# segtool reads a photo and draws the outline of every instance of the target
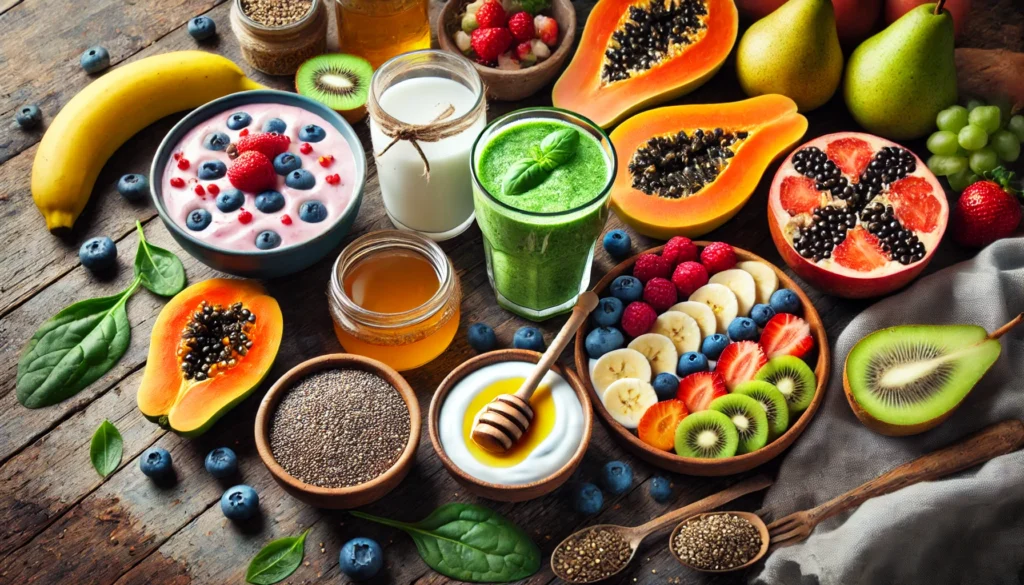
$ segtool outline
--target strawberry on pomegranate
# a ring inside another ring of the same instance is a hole
[[[496,62],[499,56],[504,53],[511,45],[513,40],[510,32],[505,28],[479,28],[474,30],[471,36],[471,45],[479,60],[486,63],[491,63]]]
[[[1013,174],[1000,168],[993,172],[991,178],[973,183],[962,192],[953,211],[953,237],[958,244],[969,247],[982,247],[1012,234],[1021,223],[1022,213],[1019,197],[1021,193],[1012,187]]]
[[[688,412],[695,412],[707,409],[711,401],[728,393],[726,385],[720,374],[716,372],[697,372],[684,377],[680,382],[677,396],[685,405]]]
[[[270,159],[259,151],[251,150],[239,154],[231,163],[226,174],[230,183],[239,190],[251,193],[256,193],[273,188],[276,184],[276,174]]]
[[[482,29],[500,27],[505,26],[507,19],[505,11],[501,3],[495,0],[489,0],[482,5],[476,12],[476,20],[478,27]]]
[[[279,154],[287,151],[290,144],[290,139],[286,136],[273,132],[261,132],[241,137],[237,141],[236,146],[237,152],[241,153],[251,151],[259,151],[271,160]]]
[[[508,27],[512,35],[518,42],[523,43],[530,42],[535,36],[535,27],[533,17],[525,11],[514,13],[508,20]]]
[[[760,340],[760,344],[768,359],[783,355],[788,355],[802,358],[814,348],[815,343],[808,323],[796,315],[785,313],[779,313],[770,319],[763,329]]]
[[[753,341],[740,341],[728,344],[720,355],[715,367],[715,372],[720,374],[730,392],[740,384],[753,379],[759,369],[768,362],[764,352],[759,344]]]
[[[553,18],[542,15],[537,15],[534,20],[534,25],[537,37],[548,47],[555,47],[558,43],[558,22]]]

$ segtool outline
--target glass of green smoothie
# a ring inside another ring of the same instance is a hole
[[[500,306],[528,319],[539,321],[571,310],[579,294],[588,288],[595,245],[607,218],[610,189],[614,181],[617,163],[615,150],[605,132],[588,119],[571,112],[555,108],[528,108],[506,114],[492,121],[475,141],[471,158],[476,218],[482,232],[488,276]]]

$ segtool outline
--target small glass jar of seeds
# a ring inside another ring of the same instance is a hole
[[[328,13],[323,0],[234,0],[230,16],[231,26],[239,42],[244,59],[257,70],[272,75],[293,75],[301,63],[324,52],[326,48]]]

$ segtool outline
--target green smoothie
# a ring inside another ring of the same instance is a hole
[[[607,217],[608,188],[614,168],[605,149],[588,130],[573,122],[533,116],[526,110],[522,119],[484,131],[473,157],[477,182],[474,191],[476,217],[483,234],[489,275],[501,306],[525,317],[539,320],[569,310],[579,293],[588,286],[593,249]],[[510,170],[537,150],[553,132],[574,130],[579,135],[573,154],[521,192],[508,193],[507,179]]]

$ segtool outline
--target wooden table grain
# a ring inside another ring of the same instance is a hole
[[[150,203],[129,204],[117,195],[114,182],[124,172],[146,173],[159,140],[181,115],[171,116],[142,131],[115,154],[101,174],[88,207],[66,241],[50,236],[30,197],[30,169],[43,130],[21,131],[12,120],[16,107],[35,102],[44,112],[44,128],[64,104],[91,80],[79,68],[78,55],[91,44],[107,46],[114,66],[159,53],[196,47],[184,26],[189,18],[205,13],[219,24],[219,39],[202,47],[236,60],[252,77],[274,88],[291,89],[291,79],[261,76],[244,63],[228,22],[229,3],[221,0],[0,0],[0,356],[0,584],[242,584],[249,559],[269,540],[310,529],[304,563],[286,583],[342,583],[337,554],[344,541],[360,534],[376,538],[385,546],[386,568],[379,583],[442,583],[448,580],[425,567],[406,535],[354,519],[345,513],[319,511],[288,497],[274,482],[255,454],[252,423],[261,396],[272,380],[305,359],[341,350],[331,327],[324,293],[335,254],[299,274],[265,283],[284,311],[285,338],[268,382],[200,439],[184,440],[147,421],[136,408],[135,395],[145,362],[149,335],[163,300],[143,291],[128,303],[133,338],[126,354],[110,372],[73,398],[53,407],[27,411],[15,399],[16,366],[22,347],[40,323],[74,300],[120,291],[131,278],[129,259],[136,246],[135,221],[141,221],[150,240],[179,254],[193,283],[214,276],[216,272],[191,258],[172,241]],[[573,513],[565,489],[535,501],[512,505],[480,501],[464,493],[442,468],[428,441],[422,441],[411,475],[388,498],[368,508],[375,513],[414,521],[444,502],[465,501],[489,505],[522,525],[547,554],[568,532],[593,522],[640,524],[663,512],[711,494],[749,475],[712,479],[670,476],[675,486],[673,502],[656,505],[647,494],[648,480],[661,472],[627,455],[598,424],[579,475],[592,481],[606,461],[623,458],[636,470],[632,490],[621,496],[608,495],[602,512],[593,519]],[[441,358],[407,375],[426,412],[432,392],[447,372],[474,354],[465,341],[464,327],[481,320],[495,328],[501,346],[510,346],[513,332],[526,323],[497,307],[486,277],[480,231],[475,228],[442,246],[455,265],[464,290],[461,332]],[[218,503],[224,488],[203,471],[202,459],[211,448],[230,445],[239,454],[242,480],[259,491],[263,518],[255,525],[240,529],[222,516]],[[969,47],[1024,49],[1024,16],[1015,0],[975,0],[975,18],[962,41]],[[651,539],[625,574],[625,583],[741,583],[742,576],[707,576],[679,568],[665,547],[667,535]],[[725,240],[781,263],[769,235],[764,214],[772,167],[740,215],[706,238]],[[89,440],[104,418],[116,424],[125,439],[121,468],[103,480],[89,464]],[[88,236],[112,236],[120,250],[120,273],[99,282],[78,264],[77,248]],[[152,445],[170,450],[180,481],[171,488],[158,488],[138,471],[138,454]],[[676,103],[707,103],[742,99],[731,60],[710,83]],[[391,227],[382,207],[376,176],[371,167],[363,206],[349,240],[368,231]],[[867,303],[835,299],[811,292],[832,340]],[[855,127],[838,98],[810,115],[808,137]],[[944,242],[928,270],[932,272],[968,256],[951,244]],[[491,105],[490,117],[521,106],[549,104],[547,89],[524,103]],[[595,260],[594,282],[614,264],[600,249]],[[546,564],[528,583],[545,584],[555,579]],[[575,2],[581,28],[593,0]],[[541,325],[549,340],[562,324],[564,317]],[[754,511],[759,498],[747,497],[736,505]],[[368,129],[362,124],[357,129],[369,153]],[[634,234],[636,249],[656,244]],[[431,0],[433,15],[441,8],[438,0]],[[607,228],[622,226],[613,215]],[[829,424],[824,414],[812,424]],[[923,154],[921,141],[909,145]]]

